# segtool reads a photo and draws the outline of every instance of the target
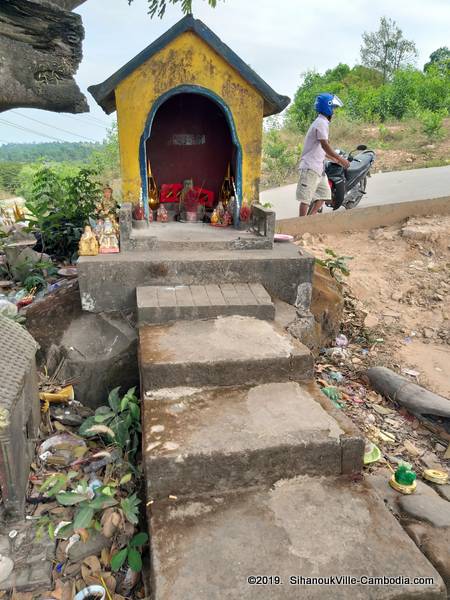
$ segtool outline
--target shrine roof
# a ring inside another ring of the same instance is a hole
[[[182,34],[189,31],[193,32],[206,43],[227,62],[251,85],[257,90],[264,100],[264,117],[279,113],[287,107],[290,101],[289,97],[280,95],[268,84],[211,30],[200,20],[196,19],[191,15],[187,15],[161,36],[102,83],[90,86],[88,90],[108,115],[116,110],[114,90],[122,81],[150,58],[165,47]]]

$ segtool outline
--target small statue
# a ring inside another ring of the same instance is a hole
[[[100,235],[99,241],[100,247],[99,251],[101,254],[114,253],[119,253],[119,246],[118,239],[114,231],[113,223],[108,217],[105,221],[103,229]]]
[[[83,233],[80,239],[79,244],[79,248],[78,252],[79,256],[96,256],[99,252],[99,245],[95,235],[90,225],[86,225]]]
[[[220,218],[216,208],[214,210],[211,216],[211,223],[212,225],[216,225],[219,224]]]
[[[100,201],[97,206],[97,212],[100,217],[105,218],[110,214],[116,215],[118,206],[113,197],[113,192],[112,188],[108,185],[106,185],[103,190],[103,197]]]
[[[154,222],[154,214],[152,209],[149,209],[149,213],[148,222],[150,223]]]
[[[251,209],[248,203],[246,198],[244,198],[243,201],[240,211],[240,219],[242,222],[246,222],[250,220],[251,213]]]
[[[140,199],[138,204],[134,207],[133,214],[133,219],[139,221],[144,220],[145,218],[145,213],[143,205],[143,199],[142,190],[141,192]]]
[[[169,218],[168,213],[164,205],[160,205],[158,209],[157,210],[157,221],[163,223],[164,223],[168,222]]]
[[[231,213],[227,210],[226,210],[224,214],[223,221],[224,225],[229,226],[233,223],[233,218]]]
[[[97,240],[99,240],[104,228],[104,220],[102,219],[98,219],[96,222],[94,229],[94,232],[97,238]]]

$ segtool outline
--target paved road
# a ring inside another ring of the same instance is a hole
[[[450,195],[450,166],[438,167],[375,174],[368,180],[367,194],[359,206],[361,207],[441,197]],[[261,202],[271,202],[274,207],[278,219],[294,217],[298,216],[298,204],[295,198],[296,184],[265,191],[261,195]]]

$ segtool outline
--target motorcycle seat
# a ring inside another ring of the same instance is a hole
[[[373,155],[370,153],[361,153],[354,157],[350,164],[349,168],[346,171],[347,179],[353,179],[357,177],[361,174],[365,172],[373,159]]]

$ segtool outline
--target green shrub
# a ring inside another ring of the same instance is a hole
[[[32,174],[26,194],[26,207],[30,214],[29,220],[31,229],[40,235],[42,250],[60,260],[73,260],[77,257],[78,243],[85,224],[89,217],[94,214],[96,204],[101,196],[101,189],[99,184],[95,179],[95,171],[84,168],[75,168],[70,174],[50,165],[39,165]]]
[[[301,148],[297,152],[290,149],[288,144],[282,139],[279,131],[273,129],[265,133],[263,147],[263,157],[264,167],[268,174],[268,179],[266,183],[270,185],[279,185],[285,181],[287,177],[293,173],[301,152]]]
[[[434,112],[430,110],[423,110],[419,115],[419,119],[421,123],[423,131],[427,137],[431,140],[435,140],[441,138],[443,135],[443,120],[445,116],[445,111],[440,111]]]

